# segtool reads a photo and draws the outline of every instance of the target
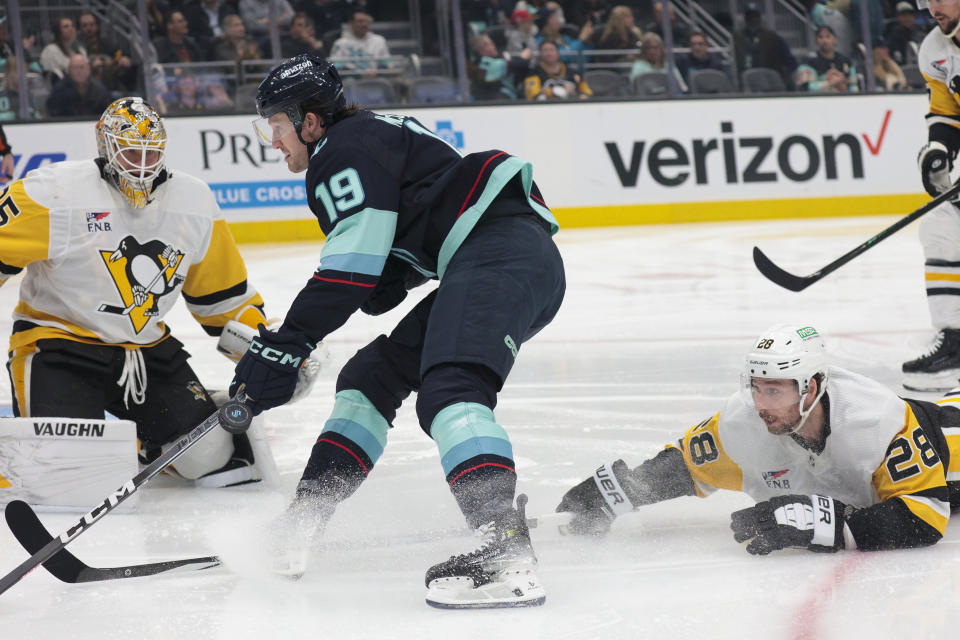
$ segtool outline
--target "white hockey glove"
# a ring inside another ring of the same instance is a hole
[[[777,496],[749,508],[734,512],[731,516],[731,528],[738,543],[748,542],[746,550],[753,555],[766,555],[773,551],[788,548],[803,548],[818,552],[834,552],[845,547],[844,531],[846,506],[841,502],[830,497],[815,494]]]
[[[239,361],[247,351],[253,337],[258,334],[257,330],[233,319],[225,325],[218,341],[217,349],[227,357],[235,362]],[[310,391],[317,376],[329,358],[328,348],[321,342],[306,361],[299,369],[298,378],[295,390],[289,402],[295,402],[306,396]],[[276,321],[275,325],[279,325],[279,321]]]
[[[945,145],[938,141],[930,141],[921,148],[918,157],[918,162],[924,188],[932,198],[947,190],[952,186],[950,174],[952,168],[952,155]]]

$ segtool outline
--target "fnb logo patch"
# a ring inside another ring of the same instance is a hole
[[[111,226],[109,222],[105,222],[104,219],[110,215],[109,211],[104,212],[87,212],[86,214],[87,232],[111,231]]]
[[[789,469],[769,471],[762,472],[763,479],[769,488],[786,489],[791,489],[789,479],[782,477],[789,473]]]

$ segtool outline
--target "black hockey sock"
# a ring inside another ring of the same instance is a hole
[[[315,444],[297,489],[297,496],[307,493],[337,502],[344,500],[358,488],[373,467],[373,463],[360,446],[348,438],[334,432],[323,432]]]
[[[512,508],[516,485],[516,475],[512,461],[498,457],[495,463],[488,463],[474,457],[453,470],[447,477],[452,492],[470,527],[475,528],[490,521],[496,515]]]

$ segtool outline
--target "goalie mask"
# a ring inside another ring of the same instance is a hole
[[[98,151],[104,178],[113,184],[134,208],[143,208],[150,202],[154,186],[163,181],[158,179],[165,175],[164,164],[166,134],[160,115],[140,97],[125,97],[115,101],[107,107],[96,126]]]
[[[762,405],[771,409],[780,409],[794,404],[798,405],[801,420],[790,431],[795,434],[802,426],[825,392],[827,375],[824,341],[814,327],[782,324],[769,328],[757,339],[751,351],[747,354],[741,376],[741,394],[748,406],[756,409],[759,395],[763,394]],[[810,381],[818,374],[822,375],[818,385],[817,395],[808,408],[804,409],[804,402],[810,389]],[[757,383],[755,379],[789,380],[795,383],[787,389],[768,387]]]

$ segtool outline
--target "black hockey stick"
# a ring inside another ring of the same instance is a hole
[[[753,247],[753,259],[756,266],[763,275],[774,283],[791,291],[799,292],[818,281],[888,237],[937,207],[941,204],[954,198],[960,193],[960,181],[949,189],[918,209],[872,237],[857,247],[815,272],[807,276],[797,276],[786,271],[775,264],[757,247]]]
[[[80,583],[147,576],[179,570],[204,570],[219,566],[221,560],[215,556],[199,557],[173,561],[167,561],[107,568],[91,567],[80,560],[66,549],[63,548],[42,564],[56,578],[67,583]],[[54,539],[33,510],[26,502],[15,500],[7,505],[5,511],[6,521],[11,531],[23,547],[31,554],[37,553]]]
[[[224,404],[221,408],[181,438],[152,463],[118,489],[105,498],[101,503],[84,516],[79,521],[58,537],[52,539],[12,571],[0,579],[0,594],[5,592],[36,567],[52,558],[74,539],[89,528],[178,458],[202,437],[220,425],[229,431],[233,429],[240,430],[248,426],[252,417],[250,410],[242,401],[243,395],[241,390],[237,397]]]

